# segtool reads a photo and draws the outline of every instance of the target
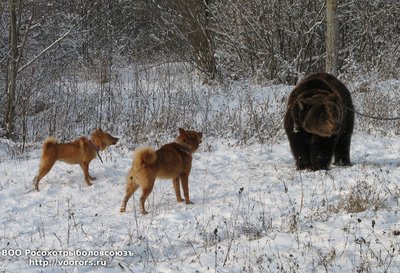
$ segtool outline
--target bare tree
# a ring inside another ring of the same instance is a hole
[[[15,124],[17,117],[21,117],[26,121],[25,116],[28,112],[26,108],[29,106],[27,102],[29,94],[23,94],[23,91],[17,93],[18,84],[21,85],[22,81],[18,82],[18,77],[21,74],[41,58],[50,52],[75,30],[78,24],[77,21],[59,37],[55,38],[53,36],[48,40],[49,44],[42,48],[32,46],[30,49],[31,54],[27,54],[29,41],[33,44],[37,41],[30,41],[30,32],[38,26],[42,21],[44,17],[40,14],[34,19],[34,11],[39,7],[34,3],[24,3],[20,0],[9,0],[8,4],[9,12],[9,28],[8,51],[6,55],[7,62],[6,71],[6,105],[4,114],[4,118],[2,126],[6,129],[5,136],[16,141]],[[17,105],[19,113],[17,116]],[[25,138],[24,133],[21,137]],[[22,127],[25,128],[24,124]]]
[[[178,49],[183,49],[184,51],[180,53],[180,57],[184,60],[192,63],[201,71],[209,77],[213,79],[218,75],[217,70],[213,40],[209,27],[211,14],[209,8],[209,1],[185,0],[168,0],[162,8],[164,9],[163,27],[173,31]],[[185,46],[179,45],[178,41],[182,41]]]
[[[15,101],[15,96],[16,84],[18,68],[19,56],[20,58],[18,47],[17,19],[16,10],[16,5],[18,4],[18,0],[9,0],[9,10],[10,14],[9,23],[9,38],[10,36],[9,50],[8,67],[6,87],[7,99],[7,106],[5,115],[6,137],[14,139],[14,133]]]

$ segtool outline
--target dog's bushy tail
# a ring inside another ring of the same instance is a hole
[[[52,152],[50,147],[55,145],[58,143],[56,138],[52,137],[48,137],[43,141],[42,154],[40,162],[40,168],[42,168],[43,164],[47,163],[45,161],[46,155],[49,155],[49,153],[51,154]],[[53,150],[54,152],[54,149]],[[36,177],[35,178],[36,180]]]
[[[52,137],[48,137],[44,140],[43,145],[43,151],[47,149],[50,145],[56,144],[58,143],[56,138]]]
[[[142,147],[137,149],[136,148],[134,155],[134,164],[135,168],[141,168],[147,165],[150,165],[155,163],[157,159],[157,156],[153,148],[149,147]]]

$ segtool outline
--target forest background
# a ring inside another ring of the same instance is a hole
[[[273,116],[266,116],[268,103],[257,104],[246,95],[253,86],[279,84],[292,85],[305,76],[325,69],[326,47],[326,0],[299,1],[285,0],[169,0],[161,1],[139,0],[98,0],[94,1],[74,0],[59,1],[27,0],[8,0],[0,2],[0,136],[21,143],[23,149],[26,143],[40,141],[47,135],[54,135],[63,140],[90,133],[93,128],[100,126],[124,136],[137,143],[145,141],[150,133],[154,135],[175,132],[178,126],[196,127],[208,135],[230,137],[246,141],[251,134],[256,142],[264,142],[276,132],[285,104]],[[398,79],[400,74],[400,2],[396,0],[352,0],[338,2],[337,10],[338,30],[337,41],[339,78],[347,84],[357,82],[351,91],[365,95],[368,99],[364,110],[369,113],[396,114],[397,107],[387,107],[398,101],[392,97],[385,102],[385,96],[380,94],[378,98],[371,85],[381,79]],[[222,105],[212,111],[211,96],[217,93],[229,94],[236,91],[243,102],[241,112],[248,112],[247,122],[235,111],[229,111]],[[364,127],[375,126],[388,126],[382,130],[398,129],[391,123],[383,125],[376,121],[365,121]]]

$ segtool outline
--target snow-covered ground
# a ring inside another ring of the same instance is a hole
[[[400,218],[399,212],[400,180],[400,139],[395,136],[384,136],[355,132],[352,143],[352,167],[345,168],[332,166],[331,171],[305,172],[296,171],[287,141],[270,145],[257,144],[239,147],[221,139],[214,140],[206,136],[199,152],[194,155],[192,172],[190,176],[190,194],[193,205],[177,204],[171,181],[158,181],[146,205],[150,214],[143,216],[138,213],[139,190],[129,202],[126,213],[119,213],[119,206],[124,194],[125,178],[132,160],[132,153],[119,144],[102,153],[103,163],[96,159],[91,163],[91,173],[98,178],[90,188],[85,185],[80,167],[59,162],[40,183],[40,192],[31,191],[31,183],[39,164],[40,149],[34,150],[28,159],[11,159],[0,162],[0,252],[0,272],[241,272],[400,272]]]

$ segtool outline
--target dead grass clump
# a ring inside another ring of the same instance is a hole
[[[352,213],[357,213],[369,210],[377,211],[383,207],[383,201],[380,197],[378,192],[376,192],[376,188],[369,184],[365,181],[359,181],[351,190],[349,194],[342,201],[343,207],[347,212]]]

